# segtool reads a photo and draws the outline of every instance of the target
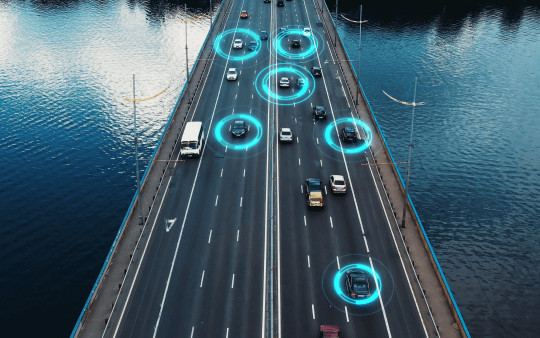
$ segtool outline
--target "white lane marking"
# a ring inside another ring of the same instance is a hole
[[[293,107],[295,107],[295,102],[293,102]],[[293,91],[294,93],[294,88]]]
[[[231,131],[232,127],[232,125],[230,125],[229,131]]]
[[[239,85],[239,81],[237,81],[238,87]]]
[[[232,280],[231,288],[234,288],[234,279],[235,275],[233,273]]]
[[[252,113],[252,109],[250,109],[250,115]]]
[[[340,270],[339,258],[340,257],[336,256],[337,262],[338,270]]]
[[[301,165],[301,162],[299,157],[299,165]]]
[[[189,337],[193,338],[194,328],[195,327],[192,327],[191,336]]]
[[[297,136],[297,143],[299,143],[299,138]]]
[[[169,232],[172,227],[175,223],[176,222],[176,218],[172,219],[170,219],[166,221],[166,232]]]
[[[303,185],[301,185],[301,191],[303,194]]]
[[[223,168],[222,168],[220,177],[222,177],[223,172]]]
[[[364,237],[364,240],[367,252],[369,253],[369,249],[366,237],[364,235],[363,239]]]
[[[253,95],[255,94],[252,94],[252,99],[255,97]]]
[[[311,107],[313,107],[313,103],[311,101],[310,103]]]
[[[229,331],[229,327],[228,329],[227,327],[226,338],[228,338]]]
[[[225,151],[226,152],[227,152],[228,146],[226,146]]]
[[[217,206],[218,199],[219,195],[217,195],[215,203],[215,206]]]
[[[306,227],[307,225],[306,216],[304,214],[304,221]]]
[[[295,116],[295,123],[297,123],[297,118]]]
[[[327,194],[327,188],[328,187],[324,186],[325,190],[325,194]]]
[[[233,115],[235,110],[235,109],[233,107],[232,112]]]
[[[387,318],[385,309],[384,304],[382,300],[382,297],[380,297],[380,289],[378,283],[377,278],[374,278],[375,283],[377,291],[379,295],[379,299],[381,307],[385,322],[387,330],[389,337],[390,338],[392,337]],[[372,270],[372,276],[375,276],[375,272],[373,266],[372,260],[370,256],[369,259]]]
[[[242,203],[243,197],[241,197],[240,206],[241,207],[242,207]]]
[[[210,230],[208,242],[209,244],[211,242],[212,230]]]
[[[243,177],[245,177],[245,170],[244,168]]]
[[[237,98],[237,94],[235,94],[235,101]]]
[[[310,268],[310,258],[308,254],[307,256],[308,264],[308,268]]]
[[[314,303],[313,305],[312,303],[312,309],[313,319],[315,320]]]
[[[349,322],[349,318],[348,313],[347,306],[345,306],[345,310],[347,322]]]
[[[239,239],[239,229],[237,232],[237,242]]]
[[[319,142],[318,138],[316,138],[317,144],[319,144]]]
[[[321,169],[323,167],[322,160],[320,160]],[[325,186],[325,188],[326,188],[326,187]]]
[[[203,283],[204,278],[205,270],[203,270],[201,280],[200,286],[202,289]]]
[[[330,217],[331,228],[333,228],[333,226],[332,217]]]

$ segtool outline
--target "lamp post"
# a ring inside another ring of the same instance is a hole
[[[190,88],[189,86],[190,82],[189,75],[188,56],[188,50],[187,35],[188,37],[187,30],[187,4],[185,4],[185,12],[186,18],[185,23],[186,43],[185,49],[186,51],[186,77],[187,85],[188,103],[189,105],[191,102]]]
[[[139,225],[143,224],[141,199],[140,190],[140,181],[138,147],[137,125],[136,124],[136,111],[135,88],[135,74],[133,74],[133,106],[134,128],[134,138],[135,152],[136,166],[137,188],[137,201],[139,213]]]
[[[336,5],[335,22],[335,30],[334,47],[338,46],[337,45],[337,26],[338,10],[338,0],[336,0]]]
[[[416,96],[417,78],[415,78],[415,86],[413,102],[411,103],[398,100],[392,97],[383,91],[383,93],[393,100],[399,103],[413,106],[413,111],[411,125],[411,129],[409,147],[409,156],[406,181],[404,196],[404,201],[402,217],[402,222],[401,227],[405,229],[405,221],[407,201],[408,199],[409,184],[411,165],[412,152],[413,142],[413,133],[414,119],[415,107],[418,105],[425,105],[425,103],[423,102],[416,103]]]

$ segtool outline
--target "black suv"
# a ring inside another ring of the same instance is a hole
[[[311,69],[311,73],[315,76],[321,76],[322,74],[321,68],[319,67],[312,67]]]
[[[356,142],[357,138],[358,138],[357,135],[356,130],[352,127],[344,127],[342,130],[342,141]]]
[[[295,48],[300,48],[300,40],[292,40],[292,47]]]
[[[277,0],[277,6],[284,6],[284,1],[282,0]]]
[[[313,116],[314,120],[319,120],[321,119],[326,120],[327,116],[325,107],[321,106],[314,106],[313,109]]]
[[[262,40],[266,40],[268,39],[268,35],[267,31],[261,31],[260,34],[260,39]]]

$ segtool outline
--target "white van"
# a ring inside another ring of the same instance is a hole
[[[194,156],[200,157],[201,156],[204,143],[204,131],[203,127],[202,122],[188,122],[185,126],[184,132],[182,136],[181,143],[181,154],[184,158]]]

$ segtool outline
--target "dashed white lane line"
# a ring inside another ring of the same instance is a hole
[[[306,227],[307,225],[306,216],[304,214],[304,221]]]
[[[228,329],[227,327],[226,338],[228,338],[229,331],[229,327]]]
[[[307,256],[308,264],[308,268],[310,268],[310,258],[308,254]]]
[[[388,334],[389,334],[389,338],[392,338],[391,332],[389,326],[388,320],[386,314],[385,307],[382,300],[382,297],[378,297],[380,302],[381,307],[385,322]],[[380,295],[380,287],[379,287],[377,279],[376,278],[374,279],[377,291]],[[370,264],[372,269],[372,275],[374,276],[375,274],[371,257],[369,257]]]
[[[297,136],[297,143],[299,143],[299,138]]]
[[[314,303],[313,305],[312,303],[312,309],[313,319],[315,320]]]
[[[243,177],[245,177],[245,170],[244,168]]]
[[[209,244],[211,242],[212,230],[210,230],[208,242]]]
[[[231,288],[234,288],[234,279],[235,275],[233,273],[232,280]]]
[[[295,123],[297,123],[297,118],[295,116]]]
[[[327,188],[328,187],[324,186],[325,190],[325,194],[327,194]]]
[[[316,138],[317,144],[319,144],[319,142],[318,138]]]
[[[226,146],[225,151],[226,152],[227,152],[228,146]]]
[[[191,336],[189,337],[193,338],[194,328],[195,327],[192,327]]]
[[[338,270],[340,270],[340,267],[339,258],[340,257],[336,256],[337,262]]]
[[[299,157],[299,165],[301,165],[301,162]]]
[[[303,185],[301,185],[301,191],[303,194]]]
[[[369,249],[366,237],[364,235],[364,240],[367,252],[369,253]]]
[[[232,112],[233,115],[235,110],[235,109],[233,107]]]
[[[332,217],[330,217],[331,228],[333,228],[333,226]]]
[[[217,206],[218,199],[219,195],[217,195],[215,203],[215,206]]]
[[[321,169],[323,167],[322,160],[320,160]]]
[[[243,197],[241,197],[240,203],[240,207],[242,207],[242,205]]]
[[[347,306],[345,306],[345,310],[347,322],[349,322],[349,318],[348,313]]]
[[[222,168],[220,177],[222,177],[223,173],[223,168]]]
[[[237,94],[235,94],[235,101],[237,98]]]
[[[203,283],[205,270],[203,270],[201,280],[200,286],[202,289]]]
[[[237,232],[237,241],[239,241],[239,229]]]

